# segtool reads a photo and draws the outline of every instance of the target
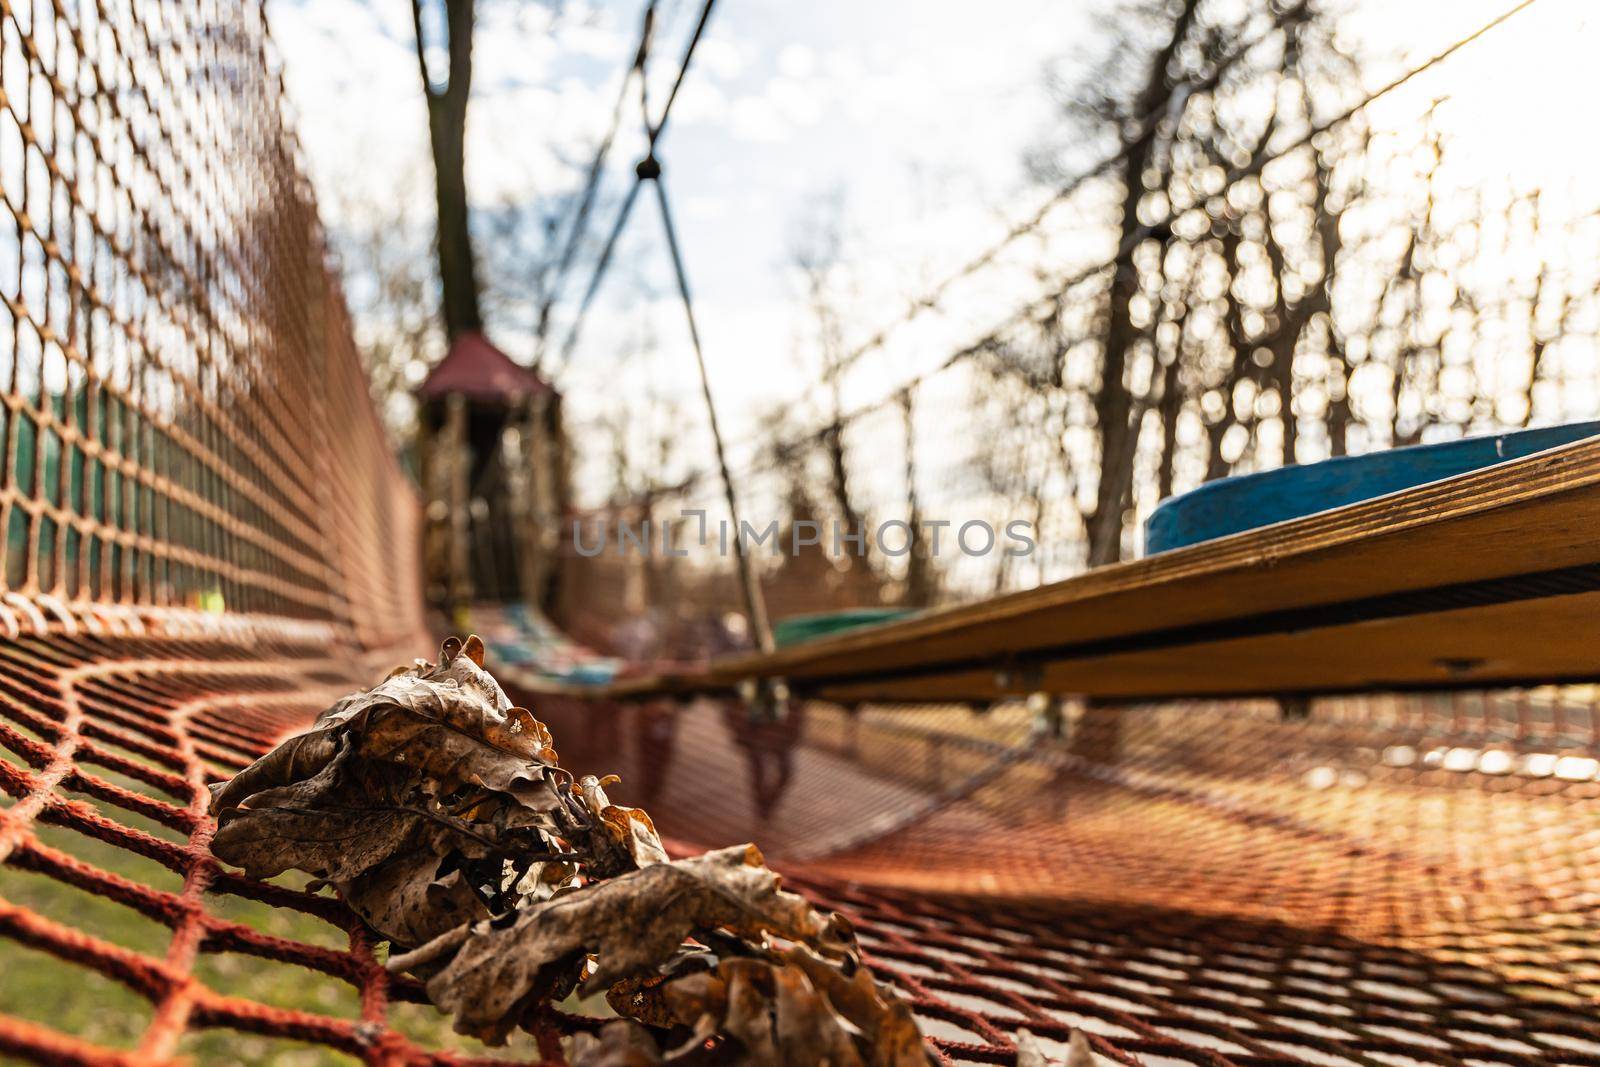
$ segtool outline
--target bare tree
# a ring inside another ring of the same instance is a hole
[[[400,446],[409,440],[413,431],[414,405],[411,393],[425,367],[437,359],[446,346],[438,312],[436,260],[428,254],[429,238],[426,227],[415,224],[412,208],[419,172],[402,174],[391,188],[392,195],[373,200],[342,198],[333,214],[342,224],[330,234],[345,280],[345,295],[355,321],[356,335],[368,375],[371,392],[393,441]]]
[[[1137,430],[1133,418],[1133,397],[1127,380],[1131,351],[1143,333],[1134,318],[1133,303],[1140,290],[1140,273],[1134,261],[1143,225],[1139,212],[1158,156],[1158,129],[1139,126],[1146,115],[1154,114],[1168,102],[1183,75],[1174,62],[1195,26],[1200,0],[1182,0],[1168,18],[1169,3],[1130,12],[1127,22],[1145,21],[1156,44],[1143,66],[1142,82],[1129,94],[1114,79],[1099,83],[1104,90],[1074,98],[1074,110],[1100,119],[1118,130],[1123,152],[1119,177],[1123,192],[1118,228],[1120,254],[1112,268],[1099,382],[1095,397],[1095,412],[1100,431],[1101,464],[1095,506],[1087,520],[1090,565],[1112,561],[1120,556],[1122,534],[1132,483],[1132,459]],[[1122,137],[1121,130],[1136,129],[1131,137]]]
[[[1493,186],[1456,159],[1448,137],[1423,112],[1412,126],[1369,129],[1359,108],[1364,80],[1323,0],[1230,4],[1215,0],[1131,0],[1117,7],[1104,60],[1059,89],[1065,136],[1030,159],[1033,174],[1057,183],[1080,173],[1086,142],[1117,152],[1114,165],[1081,184],[1079,218],[1102,219],[1105,242],[1118,248],[1114,263],[1085,277],[1081,262],[1039,264],[1037,276],[1069,278],[987,340],[881,404],[866,422],[840,412],[840,337],[848,333],[847,258],[827,226],[815,226],[797,258],[817,388],[797,427],[770,420],[768,447],[803,490],[780,493],[798,511],[831,511],[852,524],[879,510],[907,513],[851,460],[906,449],[904,502],[911,516],[1014,517],[1034,522],[1043,561],[947,564],[915,557],[905,585],[924,587],[928,600],[1008,588],[1120,556],[1131,519],[1161,498],[1225,475],[1458,434],[1522,426],[1591,411],[1600,393],[1600,267],[1569,250],[1600,239],[1600,215],[1565,196]]]
[[[822,387],[825,427],[819,442],[826,459],[828,496],[842,528],[856,536],[865,529],[865,520],[852,496],[843,430],[842,376],[846,365],[845,324],[838,284],[843,254],[843,200],[836,195],[818,203],[795,244],[792,261],[802,280],[806,305],[812,321],[812,346],[816,359],[816,373]]]
[[[416,51],[427,109],[431,149],[436,179],[437,249],[442,296],[442,316],[448,338],[483,328],[479,285],[474,257],[465,171],[466,124],[471,87],[475,0],[411,0]]]

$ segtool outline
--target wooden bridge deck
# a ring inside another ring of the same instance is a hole
[[[1422,689],[1584,681],[1600,678],[1594,623],[1600,622],[1600,440],[1589,440],[1350,506],[1087,573],[1037,589],[810,642],[770,654],[724,658],[701,674],[627,678],[610,694],[621,698],[732,687],[745,678],[784,678],[801,693],[845,700],[981,699],[1039,690],[1112,699],[1199,695],[1287,694],[1380,689]]]

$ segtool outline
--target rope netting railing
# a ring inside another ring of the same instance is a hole
[[[422,647],[415,499],[377,420],[294,138],[283,123],[281,83],[259,6],[212,3],[53,3],[48,0],[0,0],[0,555],[0,1058],[52,1063],[281,1062],[335,1048],[377,1062],[429,1062],[440,1031],[427,1008],[418,1045],[392,1030],[418,992],[390,984],[351,917],[326,896],[242,879],[209,858],[205,784],[228,776],[377,668]],[[268,981],[239,961],[306,976]],[[322,991],[300,1005],[282,998],[308,986]],[[342,1001],[319,980],[350,990]]]
[[[5,211],[0,211],[0,373],[3,377],[5,460],[0,499],[7,632],[57,625],[89,629],[179,614],[274,616],[334,625],[370,645],[412,636],[415,626],[410,558],[413,504],[373,413],[293,138],[282,124],[278,85],[259,12],[222,5],[60,5],[12,0],[0,5],[0,171]]]

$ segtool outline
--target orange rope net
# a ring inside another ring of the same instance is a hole
[[[1275,703],[1187,703],[1111,709],[1075,708],[1043,724],[1023,701],[978,711],[961,706],[804,707],[796,724],[754,732],[708,701],[674,714],[650,707],[603,717],[586,708],[543,711],[575,765],[606,755],[625,780],[614,792],[650,806],[662,831],[695,846],[748,837],[760,841],[771,862],[856,916],[875,965],[913,995],[927,1031],[954,1062],[1001,1062],[1019,1025],[1064,1044],[1072,1027],[1086,1030],[1106,1058],[1132,1063],[1488,1064],[1594,1063],[1600,1055],[1600,780],[1595,707],[1588,692],[1540,692],[1317,701],[1309,718],[1285,717]],[[781,799],[764,816],[755,803],[760,777],[787,776]]]
[[[231,775],[342,693],[424,646],[418,603],[417,508],[374,414],[292,137],[259,10],[231,4],[0,0],[0,472],[0,1053],[36,1063],[445,1063],[534,1056],[526,1045],[498,1054],[453,1037],[410,982],[386,977],[367,931],[333,899],[289,882],[251,882],[210,858],[206,784]],[[805,891],[854,915],[872,967],[905,990],[944,1062],[1012,1063],[1015,1031],[1026,1025],[1059,1055],[1073,1030],[1086,1031],[1102,1061],[1143,1065],[1600,1064],[1600,792],[1595,709],[1585,693],[1537,693],[1451,699],[1342,699],[1290,720],[1266,704],[1071,710],[1052,718],[1020,704],[989,709],[808,706],[782,724],[757,728],[712,702],[625,708],[533,700],[574,765],[625,771],[625,790],[686,848],[756,839]]]

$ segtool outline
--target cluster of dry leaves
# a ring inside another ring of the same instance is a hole
[[[752,844],[672,861],[645,811],[611,804],[604,789],[613,780],[574,775],[559,766],[549,731],[526,709],[515,707],[483,665],[483,644],[446,640],[439,661],[399,668],[374,689],[347,697],[323,713],[311,731],[289,739],[225,784],[213,787],[214,854],[260,878],[298,869],[331,886],[390,947],[389,969],[422,979],[433,1003],[454,1015],[457,1030],[499,1044],[519,1025],[541,1036],[544,1055],[566,1055],[574,1067],[723,1064],[921,1067],[930,1060],[908,1007],[861,965],[853,933],[842,915],[817,913],[802,897],[784,890]],[[621,1019],[558,1044],[552,1006],[570,996],[603,992]]]

